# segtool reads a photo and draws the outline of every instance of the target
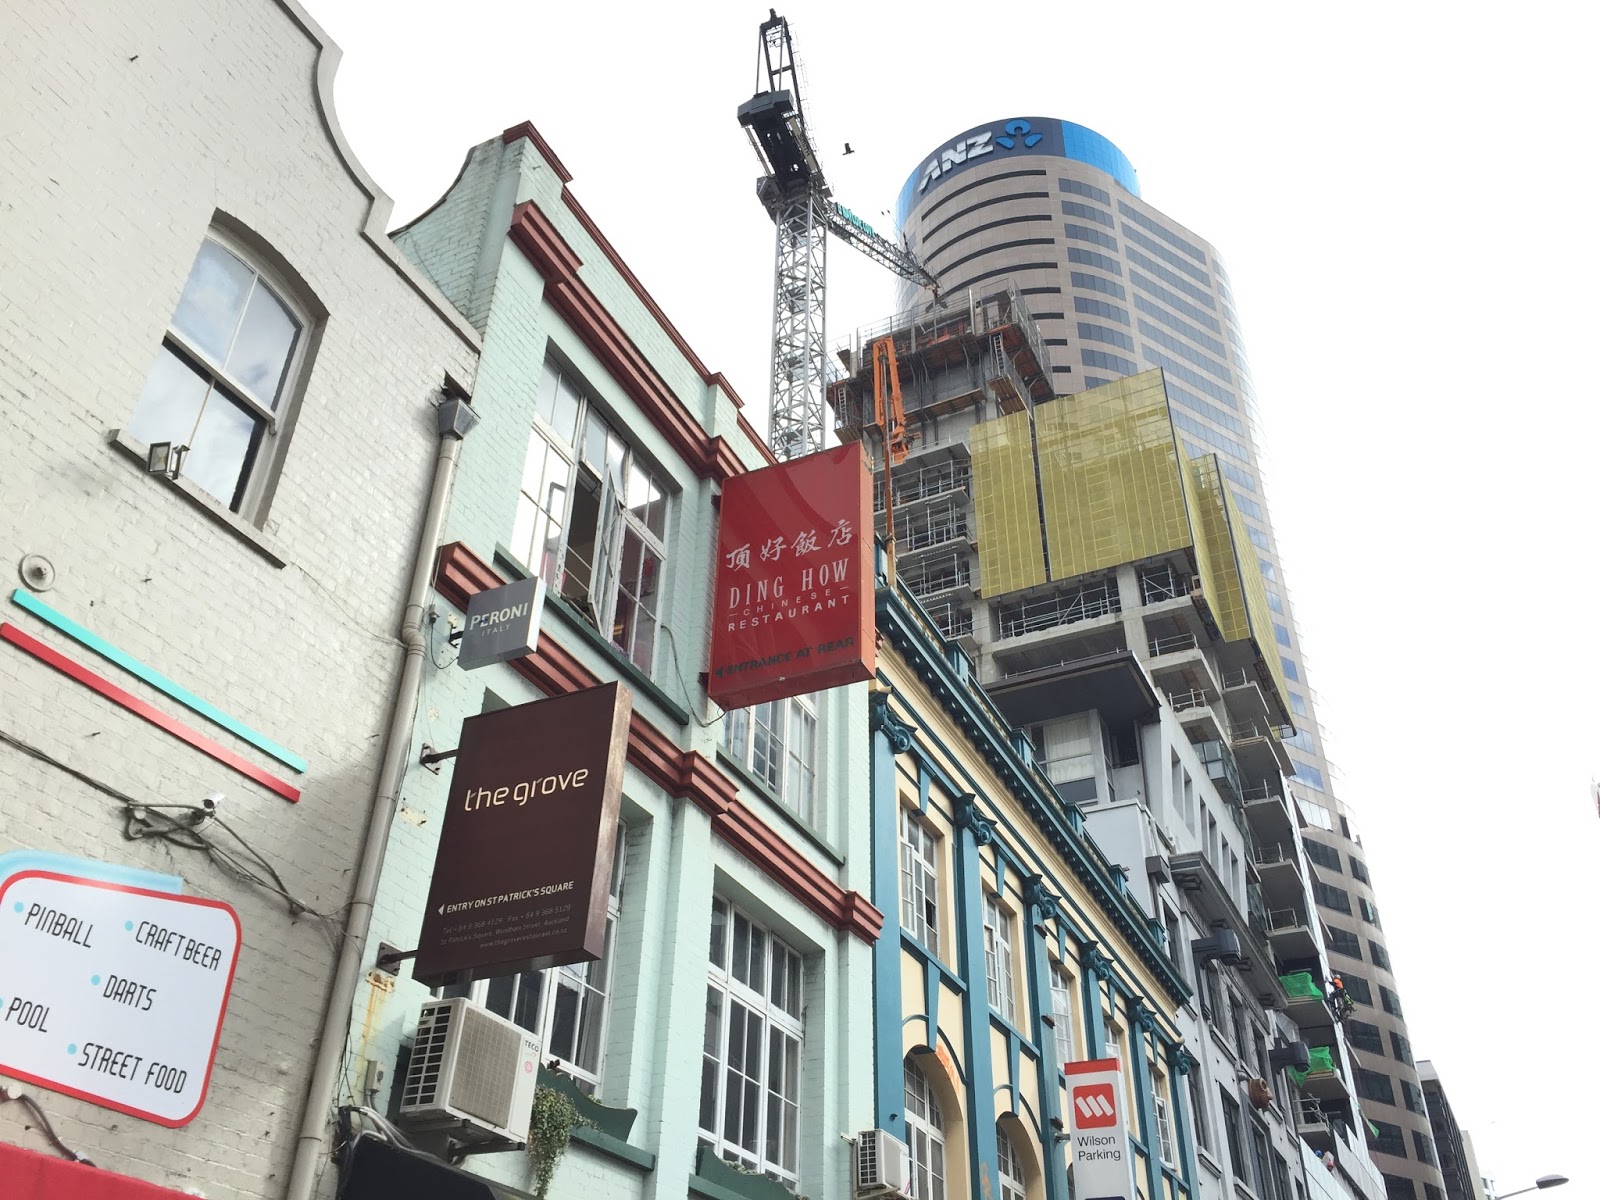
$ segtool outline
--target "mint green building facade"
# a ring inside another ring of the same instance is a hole
[[[482,423],[465,437],[440,552],[427,667],[415,718],[413,762],[425,746],[452,749],[465,716],[615,679],[632,689],[633,705],[607,958],[600,963],[481,982],[461,991],[540,1036],[547,1072],[599,1125],[579,1130],[555,1173],[550,1197],[751,1196],[777,1184],[732,1173],[724,1159],[814,1197],[848,1194],[849,1135],[872,1125],[872,944],[881,918],[867,901],[871,860],[865,804],[868,725],[866,684],[724,716],[698,682],[707,661],[716,497],[726,476],[770,461],[729,387],[693,355],[567,190],[567,171],[528,124],[472,149],[458,179],[436,207],[395,236],[400,247],[483,335],[483,355],[471,403]],[[375,1093],[343,1098],[388,1112],[428,988],[375,966],[380,941],[405,951],[416,945],[450,778],[448,763],[439,774],[410,766],[375,908],[367,974],[352,1008],[348,1080],[369,1079],[368,1062],[388,1073]],[[448,629],[473,593],[526,574],[542,574],[550,586],[535,654],[468,673],[455,665]],[[476,1154],[467,1169],[520,1191],[534,1186],[525,1154]]]

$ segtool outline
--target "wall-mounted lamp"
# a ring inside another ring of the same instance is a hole
[[[172,480],[180,477],[183,462],[190,448],[186,446],[169,442],[152,443],[148,448],[146,464],[147,472],[153,475],[160,475]]]

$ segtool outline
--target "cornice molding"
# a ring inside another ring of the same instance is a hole
[[[896,588],[879,586],[876,608],[878,635],[892,644],[955,725],[967,736],[1032,819],[1037,830],[1057,852],[1113,924],[1128,939],[1139,958],[1151,970],[1169,996],[1181,1003],[1192,994],[1154,937],[1148,919],[1100,861],[1104,856],[1057,812],[1061,802],[1052,795],[1049,803],[1034,772],[1025,764],[993,716],[978,704],[971,681],[959,677],[938,634],[933,632]],[[1101,956],[1108,968],[1104,978],[1115,978],[1108,959]]]
[[[683,748],[635,709],[630,720],[628,761],[670,796],[688,800],[710,816],[713,833],[736,849],[764,874],[835,928],[849,932],[870,944],[877,939],[883,927],[884,915],[858,892],[842,888],[739,798],[739,786],[701,753]],[[549,628],[541,629],[537,651],[507,664],[549,696],[594,686],[602,681],[552,636]],[[459,541],[440,548],[434,582],[441,597],[464,612],[471,596],[507,582],[491,566]]]

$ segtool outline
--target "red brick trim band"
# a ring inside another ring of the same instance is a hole
[[[292,802],[298,802],[301,796],[299,789],[112,683],[101,675],[29,635],[10,623],[0,622],[0,637],[137,716]]]
[[[836,929],[846,930],[870,944],[881,932],[884,916],[859,892],[843,889],[739,799],[738,786],[701,753],[680,749],[673,740],[635,710],[630,721],[628,760],[673,797],[687,799],[711,816],[713,833],[739,851],[761,871]],[[509,664],[542,691],[551,696],[596,685],[601,681],[545,631],[541,632],[537,651]],[[435,581],[440,596],[464,612],[472,595],[505,583],[498,573],[459,541],[440,548]]]

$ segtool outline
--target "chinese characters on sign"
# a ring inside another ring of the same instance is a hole
[[[870,478],[860,444],[850,444],[728,479],[722,496],[708,693],[723,708],[738,708],[872,678],[875,661],[872,577],[873,529]]]
[[[439,985],[600,958],[602,949],[632,700],[624,685],[615,683],[470,717],[464,720],[413,973],[421,983]]]

